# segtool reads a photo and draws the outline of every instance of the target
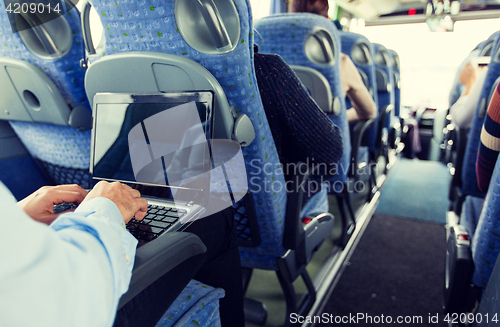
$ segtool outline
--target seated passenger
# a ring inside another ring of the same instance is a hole
[[[459,78],[460,83],[465,86],[463,92],[458,100],[451,106],[450,111],[452,118],[452,122],[460,128],[469,128],[471,125],[473,116],[478,104],[484,82],[487,75],[487,69],[482,67],[481,72],[472,62],[468,62],[464,67],[460,73]]]
[[[487,192],[493,172],[500,150],[500,83],[494,91],[487,110],[487,114],[482,129],[480,138],[481,142],[479,146],[476,164],[476,169],[478,188],[483,192]]]
[[[44,187],[18,203],[24,214],[15,205],[15,199],[0,182],[0,202],[6,210],[0,236],[3,264],[0,274],[5,283],[0,286],[0,314],[2,322],[9,326],[32,325],[34,321],[38,326],[112,326],[120,296],[128,290],[134,260],[137,240],[123,227],[131,218],[142,219],[147,212],[147,201],[140,198],[140,192],[124,184],[100,181],[89,194],[77,185],[63,185],[55,187]],[[221,326],[244,326],[241,269],[232,209],[228,209],[195,222],[185,230],[199,236],[207,248],[206,259],[194,279],[225,289],[225,302],[221,299]],[[126,306],[119,311],[126,310],[120,317],[121,321],[126,320],[132,315],[137,315],[141,306],[147,307],[170,291],[157,286],[148,291],[148,299],[134,302],[131,310]],[[54,214],[54,205],[67,201],[81,205],[73,212],[65,213],[58,218],[58,214]],[[45,227],[30,220],[27,216],[51,226]],[[12,230],[21,230],[21,233],[12,233]]]
[[[0,294],[0,314],[2,326],[112,326],[120,296],[128,290],[134,260],[137,240],[123,227],[134,215],[141,220],[147,212],[147,201],[140,198],[140,193],[123,184],[101,182],[89,193],[76,185],[64,185],[53,187],[43,187],[17,204],[15,199],[4,185],[0,183],[0,201],[4,212],[0,218],[2,225],[0,232],[0,255],[2,259]],[[70,202],[81,204],[75,211],[60,215],[54,214],[54,203]]]
[[[376,105],[369,91],[364,84],[362,79],[356,67],[350,58],[350,57],[342,53],[340,60],[340,72],[343,89],[344,97],[347,96],[350,100],[353,106],[352,108],[348,108],[346,114],[349,123],[364,119],[371,119],[376,117],[377,113]],[[328,18],[329,5],[327,0],[293,0],[291,10],[293,12],[307,12],[317,14],[322,16]]]

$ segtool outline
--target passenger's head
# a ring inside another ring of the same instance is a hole
[[[328,0],[293,0],[291,8],[291,12],[307,12],[317,14],[328,18],[328,13],[329,7]]]

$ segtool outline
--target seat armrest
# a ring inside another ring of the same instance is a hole
[[[468,299],[471,288],[471,282],[474,269],[474,265],[471,252],[469,235],[464,226],[460,225],[449,226],[447,242],[445,280],[444,305],[446,313],[455,313],[468,312],[469,303]]]
[[[120,308],[158,279],[185,261],[198,255],[200,263],[199,265],[190,265],[193,271],[186,271],[186,274],[190,274],[195,275],[200,265],[204,257],[202,254],[206,253],[206,248],[202,241],[195,235],[191,233],[181,232],[174,232],[165,234],[151,242],[141,247],[137,251],[129,289],[121,298],[118,308]]]
[[[361,120],[356,122],[352,130],[351,141],[351,165],[349,175],[357,180],[357,170],[358,162],[359,150],[362,144],[363,136],[370,126],[372,126],[375,120],[373,119],[367,119],[365,120]]]

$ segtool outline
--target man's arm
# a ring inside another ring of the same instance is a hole
[[[54,221],[50,227],[35,221],[17,206],[12,196],[4,186],[0,184],[0,202],[4,211],[0,218],[2,225],[0,232],[0,255],[2,262],[0,269],[0,326],[112,326],[117,304],[120,296],[127,290],[135,254],[136,240],[125,229],[124,222],[130,220],[135,212],[141,211],[136,216],[143,217],[144,206],[143,199],[139,200],[136,193],[126,196],[123,184],[105,184],[96,186],[95,191],[91,192],[75,212],[63,214]],[[123,201],[130,202],[125,207]]]

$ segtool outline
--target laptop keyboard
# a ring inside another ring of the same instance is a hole
[[[148,205],[148,211],[144,219],[140,221],[133,219],[126,225],[127,229],[139,242],[139,247],[150,241],[156,238],[176,222],[187,212],[186,210],[169,207],[153,205]],[[60,213],[70,209],[75,209],[77,206],[71,203],[64,203],[54,206],[54,213]]]
[[[139,240],[139,246],[140,246],[156,238],[176,222],[182,216],[188,212],[182,209],[153,205],[148,205],[148,211],[144,219],[140,221],[133,219],[127,224],[127,228],[131,234]]]

